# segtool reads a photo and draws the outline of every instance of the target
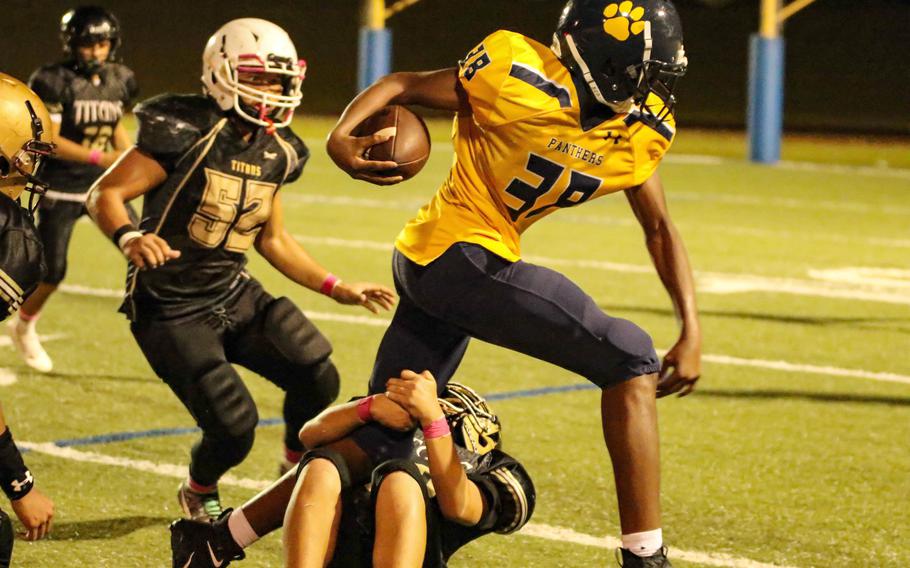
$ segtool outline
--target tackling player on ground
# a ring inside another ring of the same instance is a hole
[[[54,149],[50,131],[46,129],[50,121],[47,110],[37,95],[13,77],[0,73],[0,322],[14,312],[35,288],[45,272],[41,246],[31,215],[46,187],[39,178],[42,162]],[[24,463],[0,408],[0,487],[10,500],[12,508],[26,529],[25,536],[29,541],[42,538],[50,531],[54,508],[53,502],[34,487],[34,478]],[[14,535],[9,517],[0,510],[0,568],[10,566]],[[23,193],[28,195],[27,209],[22,206]]]
[[[288,298],[272,298],[245,269],[247,250],[252,246],[290,280],[344,304],[360,305],[374,312],[392,307],[395,295],[389,288],[372,283],[344,283],[315,261],[285,229],[280,187],[298,180],[310,153],[289,126],[300,99],[305,67],[287,33],[271,22],[247,17],[226,23],[210,39],[203,53],[203,95],[163,95],[144,102],[135,110],[139,123],[138,143],[93,187],[88,204],[94,220],[130,260],[122,312],[130,319],[132,333],[154,371],[164,380],[191,413],[204,434],[193,448],[188,479],[180,486],[178,498],[188,518],[213,520],[222,512],[216,486],[221,475],[244,459],[252,447],[258,416],[255,403],[232,363],[239,364],[265,377],[285,391],[284,415],[286,425],[284,467],[291,468],[304,450],[296,434],[302,425],[337,398],[339,381],[330,343]],[[144,195],[141,227],[131,223],[124,204]]]
[[[435,381],[428,372],[418,374],[408,371],[390,380],[388,393],[359,399],[328,409],[305,425],[299,434],[309,451],[301,462],[296,477],[292,472],[243,505],[212,524],[183,520],[172,523],[172,565],[176,568],[213,568],[244,557],[243,550],[283,524],[286,566],[293,567],[444,567],[458,548],[489,533],[509,534],[522,528],[534,513],[535,489],[528,473],[519,462],[499,449],[501,423],[480,395],[464,385],[451,382],[438,400]],[[413,436],[411,456],[382,463],[371,471],[370,458],[381,452],[377,447],[363,452],[349,439],[352,432],[373,420],[398,431],[411,431],[415,420],[424,427]]]
[[[659,497],[660,475],[656,396],[690,393],[699,377],[701,341],[692,274],[683,243],[669,216],[657,167],[675,137],[673,86],[686,69],[681,23],[673,4],[666,0],[572,0],[564,7],[551,48],[508,30],[495,32],[466,55],[459,67],[424,73],[396,73],[380,80],[353,100],[330,135],[327,146],[332,159],[351,176],[383,185],[401,180],[381,174],[385,166],[362,158],[372,141],[350,136],[355,127],[387,104],[414,104],[456,112],[454,135],[455,161],[449,176],[430,203],[398,234],[392,269],[401,298],[395,316],[380,345],[370,384],[370,393],[384,392],[386,379],[406,369],[429,369],[443,388],[459,364],[471,336],[545,360],[586,377],[601,388],[602,431],[613,465],[621,519],[624,566],[669,567],[663,547]],[[632,322],[606,315],[591,297],[560,273],[521,261],[519,236],[535,222],[556,211],[623,190],[641,226],[657,272],[670,295],[682,330],[661,364],[648,335]],[[388,447],[390,457],[409,450],[409,438],[375,425],[353,434],[362,447]]]
[[[44,66],[32,73],[29,83],[50,111],[52,129],[57,148],[55,156],[46,161],[42,176],[51,188],[41,202],[38,218],[38,230],[44,247],[47,273],[35,292],[23,305],[16,320],[10,322],[9,332],[17,349],[28,366],[42,372],[51,372],[53,365],[52,360],[41,344],[35,327],[41,311],[66,274],[68,247],[76,221],[85,213],[84,201],[89,187],[132,143],[120,119],[136,95],[137,87],[132,71],[114,60],[121,42],[119,21],[111,12],[96,6],[81,6],[65,13],[60,23],[65,61]]]

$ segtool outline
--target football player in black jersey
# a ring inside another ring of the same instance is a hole
[[[226,23],[210,39],[203,54],[204,95],[162,95],[141,103],[135,111],[139,122],[138,142],[93,186],[87,205],[98,225],[130,259],[122,311],[130,320],[132,333],[156,374],[165,381],[191,413],[204,434],[193,448],[188,479],[180,486],[178,498],[188,518],[217,518],[221,512],[216,483],[225,472],[242,461],[252,447],[258,416],[255,404],[232,363],[241,364],[285,390],[285,467],[293,467],[304,451],[296,432],[337,397],[339,382],[329,342],[288,298],[272,298],[245,269],[246,251],[252,246],[290,280],[344,304],[360,305],[373,312],[392,307],[395,298],[391,289],[377,284],[343,282],[315,261],[285,229],[279,187],[298,180],[310,152],[288,126],[300,99],[305,67],[287,33],[271,22],[247,17]],[[142,221],[138,227],[131,223],[124,203],[144,195]]]
[[[50,120],[46,108],[36,94],[16,78],[0,73],[0,322],[15,311],[36,287],[45,270],[40,241],[31,218],[31,211],[22,206],[23,195],[28,195],[25,205],[33,208],[46,188],[38,177],[43,159],[54,150],[50,132],[46,128]],[[11,506],[25,528],[24,536],[29,540],[41,539],[50,531],[54,508],[53,502],[34,487],[34,477],[25,465],[0,408],[0,487],[10,500]],[[14,535],[9,517],[0,510],[0,568],[10,566]]]
[[[453,553],[469,542],[489,533],[509,534],[525,526],[534,510],[535,492],[531,478],[518,461],[500,450],[500,421],[483,399],[468,387],[450,381],[442,398],[437,400],[435,379],[427,372],[418,374],[405,370],[400,378],[390,380],[388,393],[360,399],[327,410],[304,426],[299,435],[310,450],[303,458],[296,474],[290,473],[256,497],[212,524],[181,520],[172,524],[172,559],[174,568],[213,568],[244,557],[242,549],[283,524],[287,566],[329,566],[343,568],[395,566],[444,567]],[[401,431],[411,430],[413,420],[424,426],[414,437],[411,458],[387,461],[370,470],[377,448],[359,448],[348,435],[370,420]]]
[[[120,28],[117,18],[107,10],[94,6],[84,6],[66,12],[61,21],[61,35],[65,57],[64,61],[43,66],[32,74],[29,83],[48,108],[57,149],[55,156],[45,163],[43,177],[51,188],[42,200],[38,217],[38,229],[45,252],[47,273],[35,292],[23,305],[16,321],[10,322],[9,331],[14,343],[27,365],[41,372],[50,372],[54,364],[41,344],[36,329],[37,320],[43,307],[64,278],[67,265],[67,251],[75,223],[84,213],[85,195],[92,183],[132,144],[121,118],[136,94],[137,86],[132,70],[114,60],[120,43]]]

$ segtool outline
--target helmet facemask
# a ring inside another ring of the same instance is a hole
[[[484,398],[467,386],[454,382],[449,382],[443,397],[439,399],[440,405],[451,428],[455,443],[478,455],[484,455],[501,445],[501,427],[498,416],[494,414],[487,404]]]
[[[24,190],[29,193],[28,204],[24,205],[30,214],[34,214],[42,196],[46,193],[48,186],[39,177],[43,159],[54,151],[55,144],[41,140],[44,130],[42,122],[36,113],[30,101],[26,100],[25,104],[31,117],[32,138],[26,141],[21,148],[11,156],[0,154],[0,192],[5,194],[14,199],[21,199],[21,194]]]
[[[228,90],[233,91],[234,97],[233,108],[239,116],[248,121],[271,130],[289,125],[295,110],[302,100],[301,86],[306,72],[306,62],[302,60],[295,61],[270,54],[265,60],[256,54],[241,54],[234,60],[225,58],[220,68],[218,78]],[[282,90],[280,94],[260,88],[242,80],[244,75],[255,75],[269,75],[281,77]]]

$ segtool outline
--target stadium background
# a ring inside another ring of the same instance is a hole
[[[860,132],[910,135],[910,70],[904,54],[910,45],[910,2],[906,0],[821,0],[787,22],[785,126],[786,130]],[[208,37],[223,21],[253,15],[273,20],[286,28],[311,67],[304,88],[304,113],[338,113],[355,89],[359,0],[280,0],[252,3],[205,0],[162,0],[154,1],[110,0],[99,3],[113,10],[122,22],[124,41],[123,58],[137,73],[144,97],[166,91],[197,91],[200,53]],[[684,126],[743,128],[745,118],[748,35],[758,29],[758,2],[754,0],[678,0],[690,62],[689,77],[681,84],[679,122]],[[393,69],[414,70],[444,67],[453,64],[488,33],[500,28],[513,29],[547,43],[564,0],[425,0],[389,20],[395,35]],[[36,66],[59,57],[58,19],[75,2],[56,0],[3,0],[4,10],[15,15],[14,26],[5,26],[0,42],[4,71],[25,79]]]

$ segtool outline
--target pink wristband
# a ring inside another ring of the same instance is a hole
[[[371,406],[373,401],[373,394],[360,400],[356,406],[356,410],[358,417],[362,422],[366,423],[372,420],[371,410]]]
[[[331,297],[332,292],[334,288],[340,281],[338,277],[330,273],[326,277],[320,288],[320,292],[325,295]]]
[[[100,149],[91,149],[88,159],[91,164],[95,165],[99,165],[103,154]]]
[[[444,416],[435,420],[430,424],[422,428],[425,440],[428,440],[443,437],[452,433],[451,432],[448,422]]]

